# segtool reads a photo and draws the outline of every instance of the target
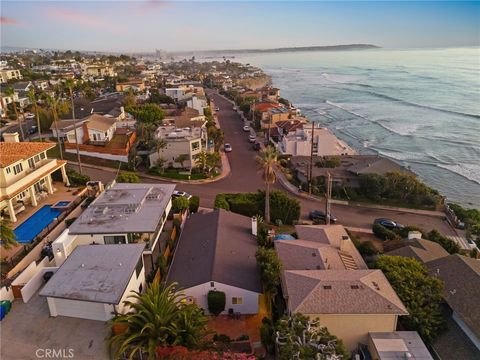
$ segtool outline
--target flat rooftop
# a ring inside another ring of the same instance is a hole
[[[433,358],[419,335],[416,331],[396,331],[393,332],[369,333],[369,336],[379,356],[379,360],[403,360],[408,359],[407,354],[410,354],[410,358],[418,360],[433,360]]]
[[[78,245],[38,294],[42,296],[75,300],[90,301],[111,304],[119,304],[131,277],[144,250],[145,244],[123,244],[115,245]]]
[[[158,226],[175,189],[176,184],[140,184],[118,183],[112,187],[104,191],[82,214],[70,227],[70,234],[103,234],[136,233],[154,233]]]

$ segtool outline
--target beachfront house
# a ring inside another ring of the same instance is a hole
[[[117,314],[126,313],[132,309],[124,304],[125,299],[132,300],[133,291],[142,292],[146,285],[144,264],[142,254],[144,250],[144,244],[111,245],[83,245],[76,247],[63,264],[57,269],[52,269],[53,275],[38,294],[46,298],[51,317],[63,316],[102,321],[108,321]]]
[[[167,278],[167,283],[178,283],[189,302],[197,304],[208,314],[208,295],[211,290],[225,293],[225,308],[222,314],[257,314],[259,307],[259,298],[262,293],[262,288],[256,262],[255,255],[257,248],[257,242],[251,231],[251,219],[222,209],[216,209],[207,213],[196,213],[191,215],[186,222],[178,243]]]
[[[349,350],[355,350],[359,343],[366,344],[369,332],[391,332],[396,330],[398,316],[409,314],[381,270],[371,270],[370,271],[342,225],[297,225],[295,229],[299,239],[291,240],[275,240],[274,245],[282,265],[281,284],[287,313],[301,313],[312,318],[319,318],[321,324],[327,327],[330,332],[343,340]]]
[[[31,142],[20,142],[18,133],[3,133],[4,142],[0,142],[0,210],[3,216],[8,217],[12,223],[17,221],[17,214],[25,210],[26,206],[31,206],[36,207],[39,200],[49,195],[53,194],[54,190],[52,178],[52,174],[60,171],[64,185],[69,185],[69,181],[65,170],[66,161],[62,161],[57,159],[49,159],[47,156],[47,150],[54,148],[57,144],[53,143]]]

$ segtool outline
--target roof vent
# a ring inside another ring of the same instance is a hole
[[[350,238],[348,236],[344,235],[342,236],[342,240],[347,240]]]
[[[456,293],[456,289],[452,289],[454,290],[450,290],[451,295],[455,295]]]
[[[357,285],[351,285],[351,289],[359,289],[359,286]]]
[[[312,253],[312,257],[316,257],[316,253]]]
[[[322,287],[326,290],[328,290],[332,289],[332,286],[331,285],[325,285]]]

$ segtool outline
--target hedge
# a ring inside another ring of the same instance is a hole
[[[207,296],[208,304],[208,309],[210,313],[216,316],[220,314],[221,312],[225,310],[226,298],[226,296],[224,292],[220,291],[216,291],[210,290],[212,291],[209,291]]]
[[[373,233],[378,237],[383,240],[389,240],[400,239],[400,236],[394,232],[379,224],[373,224],[372,229]]]
[[[264,191],[259,191],[254,193],[221,193],[216,196],[214,206],[216,208],[222,208],[242,215],[249,216],[264,215],[265,195]],[[270,208],[272,221],[276,221],[280,220],[283,224],[294,224],[292,223],[300,218],[300,205],[299,201],[290,197],[283,192],[279,191],[270,191]]]
[[[192,213],[196,213],[198,210],[200,203],[200,198],[197,196],[192,196],[189,201],[189,211]]]

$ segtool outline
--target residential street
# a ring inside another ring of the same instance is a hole
[[[248,134],[242,130],[243,122],[238,114],[233,111],[231,103],[219,96],[211,92],[209,94],[220,109],[218,116],[219,123],[225,135],[225,142],[232,145],[233,151],[227,154],[231,168],[231,173],[224,179],[206,184],[179,184],[176,188],[201,197],[201,206],[212,208],[216,194],[224,192],[244,192],[255,191],[264,187],[255,159],[256,152],[252,148],[252,144],[248,142]],[[456,236],[456,234],[449,224],[441,218],[398,211],[332,204],[332,213],[338,219],[339,223],[347,226],[366,229],[370,229],[374,219],[380,217],[391,218],[405,225],[412,225],[420,227],[426,230],[436,229],[445,235]],[[112,180],[115,176],[115,172],[103,171],[85,167],[84,170],[92,179],[107,182]],[[323,209],[323,202],[300,198],[302,210],[302,218],[306,219],[309,212],[316,209]],[[274,187],[281,190],[286,191],[281,184],[277,183]],[[156,181],[146,178],[141,180],[148,183]]]

